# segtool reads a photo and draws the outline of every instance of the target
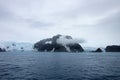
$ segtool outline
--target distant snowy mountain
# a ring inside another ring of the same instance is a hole
[[[28,51],[33,50],[33,44],[32,43],[22,42],[0,42],[0,47],[6,49],[8,51],[14,51],[12,50],[16,51],[19,50],[24,51]]]

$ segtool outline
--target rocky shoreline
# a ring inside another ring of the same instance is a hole
[[[77,43],[71,43],[65,44],[61,42],[61,44],[58,43],[58,41],[60,38],[61,37],[64,35],[55,35],[57,36],[54,36],[51,38],[41,40],[38,42],[34,44],[34,49],[38,50],[36,51],[45,52],[43,51],[50,52],[84,52],[85,51],[80,44],[80,43],[75,42]],[[106,51],[104,52],[120,52],[120,46],[115,45],[113,46],[112,44],[111,46],[107,46],[104,50]],[[67,39],[69,43],[69,40],[73,40],[74,39],[70,36],[67,35],[63,37],[65,38],[63,39]],[[100,48],[98,48],[94,51],[89,51],[92,52],[102,52],[104,51]]]
[[[22,42],[22,45],[20,44],[11,43],[11,47],[10,48],[10,44],[5,47],[0,47],[0,52],[12,51],[16,51],[17,49],[22,51],[26,51],[27,47],[28,49],[29,50],[28,46],[29,48],[30,46],[30,49],[34,51],[35,50],[39,52],[120,52],[120,45],[110,45],[105,47],[107,48],[97,48],[95,51],[95,49],[93,50],[89,49],[89,51],[87,51],[81,46],[81,42],[82,43],[85,41],[73,39],[71,36],[67,35],[63,35],[57,34],[59,35],[56,35],[51,38],[44,39],[37,42],[33,45],[33,43],[32,45],[28,44],[28,43],[24,45]],[[33,49],[32,47],[33,46]],[[12,48],[14,49],[11,49]]]

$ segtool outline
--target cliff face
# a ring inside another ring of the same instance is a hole
[[[55,36],[54,36],[51,38],[41,40],[38,42],[34,44],[34,49],[38,50],[36,51],[41,51],[54,52],[83,52],[84,51],[82,47],[80,47],[82,46],[78,44],[80,43],[72,43],[72,42],[68,44],[65,43],[64,40],[66,41],[66,40],[70,41],[68,40],[72,41],[73,40],[71,36],[63,36],[65,37],[60,40],[60,37],[62,37],[62,35],[57,35]],[[59,43],[57,42],[59,39]]]
[[[120,52],[120,46],[114,45],[110,46],[107,46],[105,49],[106,52]]]

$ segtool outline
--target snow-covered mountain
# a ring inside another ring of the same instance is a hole
[[[0,48],[3,48],[7,50],[8,51],[18,51],[16,50],[28,51],[33,50],[33,44],[32,43],[24,42],[0,42]]]

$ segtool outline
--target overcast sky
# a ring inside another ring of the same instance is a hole
[[[86,43],[82,45],[93,46],[104,46],[114,44],[119,44],[120,46],[120,0],[0,0],[0,40],[3,41],[22,41],[35,42],[40,40],[41,39],[45,38],[50,37],[57,34],[70,35],[74,38],[81,38],[86,40]]]

